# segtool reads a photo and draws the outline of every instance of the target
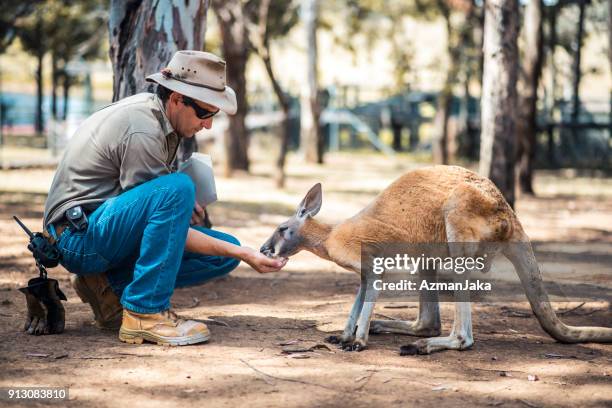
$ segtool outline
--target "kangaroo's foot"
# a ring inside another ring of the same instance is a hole
[[[406,345],[400,347],[400,355],[414,355],[418,354],[422,355],[444,350],[465,350],[471,348],[474,342],[472,336],[462,335],[450,335],[452,336],[431,338],[418,340],[410,344]]]
[[[412,321],[388,320],[372,320],[369,332],[374,334],[387,333],[391,333],[409,335],[419,337],[432,337],[439,336],[441,332],[440,323],[434,324],[420,320]]]
[[[365,341],[361,339],[355,339],[355,340],[348,342],[344,342],[340,345],[344,351],[355,351],[359,352],[365,350],[367,346],[366,345],[366,341]]]
[[[345,336],[338,336],[332,335],[325,338],[325,341],[332,344],[337,344],[339,348],[345,351],[363,351],[366,347],[366,341],[359,339],[354,339],[354,337],[349,337],[345,338]]]

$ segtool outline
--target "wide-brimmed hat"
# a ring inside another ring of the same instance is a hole
[[[157,73],[147,76],[146,81],[155,82],[169,89],[178,93],[217,107],[228,114],[235,114],[237,109],[236,95],[233,89],[226,85],[226,64],[224,60],[213,54],[207,52],[182,50],[175,53],[167,67]]]

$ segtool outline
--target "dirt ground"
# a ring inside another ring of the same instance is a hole
[[[53,170],[0,171],[0,387],[31,386],[69,387],[70,400],[54,403],[61,406],[105,406],[322,407],[422,406],[427,407],[483,406],[526,407],[562,406],[581,407],[612,406],[612,346],[599,344],[564,345],[557,343],[542,331],[525,301],[510,304],[482,303],[473,304],[474,348],[463,352],[450,351],[424,356],[399,357],[399,347],[418,338],[388,334],[370,336],[369,348],[361,353],[343,351],[323,342],[327,335],[341,333],[358,285],[358,277],[309,253],[299,253],[280,273],[260,275],[243,264],[228,277],[201,286],[177,290],[171,301],[178,314],[207,322],[213,336],[208,344],[171,348],[146,344],[137,346],[119,343],[116,333],[100,331],[91,324],[92,315],[87,305],[81,303],[69,284],[69,273],[60,267],[51,272],[68,296],[66,331],[61,335],[34,337],[20,331],[25,309],[24,299],[17,290],[36,272],[25,246],[26,238],[9,216],[16,214],[36,230],[40,224],[45,196]],[[612,284],[612,179],[580,177],[572,173],[541,173],[537,177],[538,198],[521,198],[516,206],[518,214],[533,241],[546,278],[574,291],[585,303],[554,298],[553,304],[568,324],[612,326],[610,299]],[[216,179],[220,200],[210,208],[215,227],[234,234],[246,245],[258,247],[293,210],[309,187],[316,181],[323,181],[324,197],[320,218],[332,223],[358,211],[395,177],[416,166],[404,157],[384,158],[380,156],[333,154],[325,166],[290,165],[288,190],[280,191],[272,187],[270,163],[255,163],[252,174]],[[375,311],[380,317],[415,319],[417,303],[379,303]],[[453,304],[442,304],[443,334],[450,330]],[[50,402],[20,401],[23,406],[46,405]]]

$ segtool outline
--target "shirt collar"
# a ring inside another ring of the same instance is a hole
[[[176,133],[169,120],[167,116],[166,111],[164,104],[159,97],[155,94],[153,94],[153,98],[154,102],[159,109],[160,115],[155,115],[159,121],[163,131],[166,136],[172,133]]]

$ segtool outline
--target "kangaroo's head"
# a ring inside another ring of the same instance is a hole
[[[282,257],[288,257],[295,254],[304,248],[308,243],[305,236],[302,233],[303,228],[310,218],[314,217],[320,210],[322,202],[322,191],[321,184],[317,182],[308,192],[297,208],[296,213],[290,218],[278,226],[270,238],[261,246],[260,251],[267,256]]]

